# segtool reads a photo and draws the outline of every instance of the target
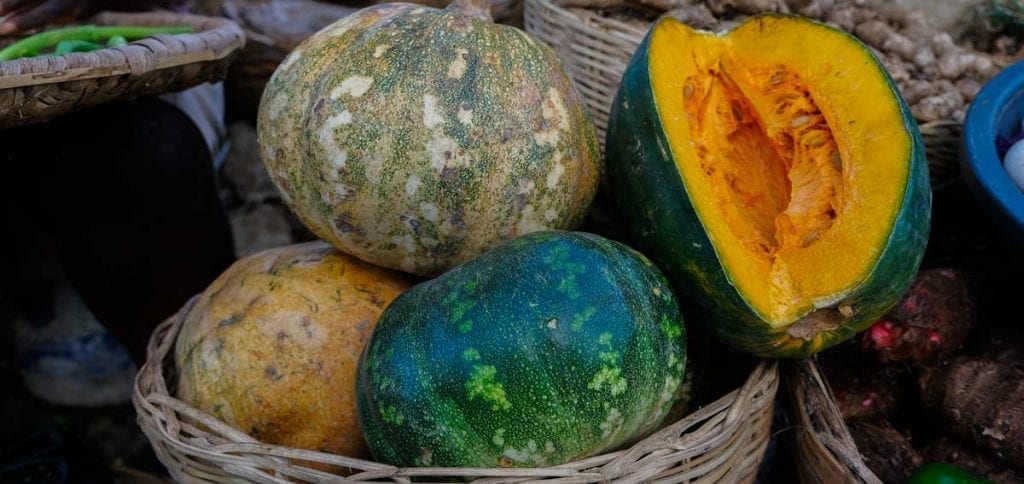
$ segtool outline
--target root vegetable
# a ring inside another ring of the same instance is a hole
[[[902,361],[920,363],[933,363],[949,357],[962,346],[975,322],[974,308],[966,285],[958,272],[951,269],[935,269],[921,272],[902,299],[889,313],[866,332],[863,341],[863,348],[876,352],[878,360],[882,362]]]
[[[788,5],[791,11],[805,16],[819,18],[823,16],[835,7],[835,0],[789,0]]]
[[[857,25],[854,33],[865,42],[873,46],[881,46],[890,36],[893,32],[892,28],[887,24],[880,20],[871,20]]]
[[[912,60],[916,66],[923,68],[933,64],[936,62],[936,57],[933,51],[930,47],[925,47],[913,54]]]
[[[903,27],[900,33],[912,39],[926,39],[934,33],[934,28],[929,21],[927,15],[921,11],[908,11],[903,16]]]
[[[920,48],[917,43],[898,33],[894,32],[890,32],[888,37],[882,42],[881,47],[884,50],[899,53],[905,61],[913,61]]]
[[[931,40],[932,46],[936,54],[940,56],[955,52],[959,50],[949,33],[943,32],[934,35]]]
[[[705,4],[714,12],[718,14],[723,14],[732,11],[748,14],[756,14],[766,12],[789,12],[788,7],[784,1],[780,0],[705,0]]]
[[[849,423],[850,430],[859,451],[862,455],[866,464],[883,482],[903,482],[922,464],[922,459],[913,448],[905,435],[891,426],[887,421],[870,421],[856,420]]]
[[[975,79],[965,78],[957,81],[956,86],[966,101],[974,100],[973,99],[981,89],[981,84]]]
[[[1024,371],[996,361],[972,358],[957,358],[946,369],[926,371],[919,380],[924,406],[934,418],[950,433],[994,452],[1003,459],[1019,467],[1024,466]]]
[[[915,104],[924,98],[935,94],[935,85],[928,81],[923,80],[909,79],[904,84],[902,91],[903,94],[908,103]]]
[[[878,369],[866,368],[856,365],[850,366],[849,362],[829,365],[823,358],[822,363],[834,393],[837,405],[845,419],[864,419],[887,418],[895,414],[904,400],[906,394],[905,385],[911,375],[904,367],[887,367]]]
[[[938,95],[930,96],[923,99],[913,106],[912,110],[916,118],[925,122],[949,120],[960,120],[962,116],[961,112],[964,106],[964,99],[957,90],[953,89]]]
[[[702,3],[685,6],[671,11],[667,14],[693,27],[705,30],[714,30],[719,21],[707,6]]]
[[[961,76],[967,68],[974,63],[974,58],[968,55],[963,55],[955,51],[950,51],[940,57],[938,63],[939,70],[942,75],[948,78],[957,78]]]
[[[849,7],[836,9],[828,13],[827,18],[828,21],[835,24],[844,30],[851,32],[856,28],[857,24],[861,21],[862,17],[859,9]]]

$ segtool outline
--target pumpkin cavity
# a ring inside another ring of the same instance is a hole
[[[774,261],[780,253],[807,248],[831,228],[841,209],[842,179],[842,162],[835,139],[827,121],[799,76],[782,65],[729,71],[719,65],[688,77],[683,87],[684,108],[689,120],[690,134],[696,149],[701,171],[712,187],[716,205],[734,236],[757,257]]]

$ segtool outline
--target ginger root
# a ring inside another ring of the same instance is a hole
[[[662,13],[668,11],[670,15],[696,28],[720,32],[736,25],[752,15],[768,12],[793,13],[810,17],[854,34],[875,50],[910,104],[913,112],[920,121],[962,121],[968,105],[977,92],[976,88],[998,73],[999,67],[991,55],[955,43],[951,35],[930,25],[922,12],[911,12],[893,5],[886,7],[863,0],[636,0],[640,7]],[[643,15],[631,15],[625,12],[629,0],[570,0],[569,5],[602,10],[602,13],[630,23],[648,25],[651,20]]]

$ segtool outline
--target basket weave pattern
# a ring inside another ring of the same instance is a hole
[[[842,484],[881,484],[881,480],[868,468],[858,451],[834,398],[832,391],[814,359],[788,363],[784,370],[784,378],[795,420],[797,451],[797,466],[802,482],[816,482]]]
[[[159,12],[139,14],[102,13],[89,21],[99,25],[136,25],[140,26],[185,25],[193,27],[195,33],[175,35],[157,35],[134,42],[122,47],[108,48],[92,52],[21,59],[0,63],[0,128],[45,121],[74,110],[107,102],[183,90],[206,82],[224,79],[231,57],[244,45],[245,38],[240,28],[229,20],[191,15]]]
[[[582,483],[587,482],[750,482],[754,479],[769,439],[779,375],[776,363],[762,362],[755,368],[743,386],[681,420],[662,429],[627,449],[555,467],[524,469],[483,468],[403,468],[337,455],[265,444],[172,396],[172,387],[165,378],[164,362],[174,365],[169,357],[181,325],[192,305],[191,301],[180,312],[163,323],[156,329],[149,343],[147,359],[135,381],[133,400],[140,425],[152,444],[158,457],[177,481],[220,482],[243,479],[259,482],[333,482],[345,479],[361,481],[384,480],[407,482],[415,476],[454,481],[475,478],[480,482],[512,482],[535,481]],[[352,469],[354,473],[346,478],[321,470],[325,465]]]
[[[629,61],[647,33],[647,29],[615,19],[601,16],[596,11],[585,9],[569,10],[551,0],[525,0],[524,21],[527,31],[555,49],[584,99],[597,129],[603,147],[611,105]]]

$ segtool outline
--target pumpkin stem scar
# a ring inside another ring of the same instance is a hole
[[[798,320],[787,328],[786,332],[789,336],[807,341],[811,341],[823,333],[838,329],[847,317],[844,313],[850,313],[852,316],[852,311],[849,306],[843,306],[839,308],[822,308],[814,311]]]
[[[446,8],[446,10],[454,12],[473,18],[487,22],[493,22],[493,18],[491,14],[491,5],[489,0],[453,0]]]

